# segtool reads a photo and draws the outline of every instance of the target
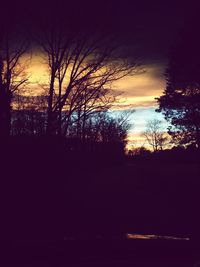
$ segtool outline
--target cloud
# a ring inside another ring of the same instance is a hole
[[[121,93],[118,104],[120,108],[124,107],[128,107],[130,106],[134,108],[141,107],[156,107],[156,102],[155,98],[161,95],[165,87],[165,80],[163,75],[165,66],[161,64],[157,65],[153,64],[155,65],[150,65],[144,66],[146,72],[132,76],[126,77],[118,81],[113,84],[113,89]]]

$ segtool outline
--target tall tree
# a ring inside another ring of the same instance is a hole
[[[85,97],[88,93],[83,94],[83,90],[86,90],[90,92],[90,96],[95,95],[95,103],[103,94],[101,93],[95,94],[101,91],[105,92],[105,88],[109,88],[112,82],[136,71],[137,63],[130,63],[126,60],[119,57],[119,50],[117,46],[109,43],[108,38],[104,38],[97,36],[74,31],[67,31],[65,24],[57,24],[48,29],[42,36],[39,41],[41,46],[47,57],[50,77],[49,84],[48,104],[47,133],[50,134],[57,132],[61,132],[62,126],[62,111],[68,111],[69,116],[71,116],[72,104],[75,109],[74,103],[76,103],[77,112],[84,101],[80,101],[80,96]],[[93,105],[93,101],[88,102],[87,103]],[[72,103],[69,99],[73,99]]]
[[[22,87],[28,80],[25,71],[26,66],[22,64],[21,59],[27,50],[28,47],[26,42],[14,39],[11,39],[7,32],[1,35],[0,46],[0,135],[5,137],[10,135],[11,125],[11,112],[12,106],[11,106],[14,93]]]
[[[165,73],[167,82],[165,91],[162,96],[157,99],[159,106],[158,111],[163,113],[166,119],[171,123],[171,127],[169,128],[169,132],[179,143],[188,145],[193,144],[200,149],[200,49],[199,51],[200,43],[200,38],[198,34],[198,19],[192,18],[183,31],[180,39],[174,47],[173,47],[168,66]]]

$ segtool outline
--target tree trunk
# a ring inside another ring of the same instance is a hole
[[[58,112],[58,135],[60,135],[61,137],[62,133],[62,107],[63,106],[59,105]],[[58,98],[60,100],[58,100],[60,104],[61,99],[62,87],[62,80],[61,82],[59,78],[59,93]]]
[[[9,92],[5,92],[5,90],[4,86],[1,86],[0,91],[0,134],[1,138],[9,137],[11,129],[11,93]]]
[[[54,87],[55,75],[54,71],[52,71],[51,78],[50,86],[49,91],[48,102],[47,119],[47,126],[46,131],[47,135],[52,135],[53,133],[53,97]]]

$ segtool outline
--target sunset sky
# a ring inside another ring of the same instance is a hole
[[[119,92],[119,96],[117,102],[112,109],[117,110],[122,110],[132,108],[136,111],[131,115],[130,121],[132,124],[128,139],[129,139],[129,147],[134,146],[134,147],[138,146],[147,145],[144,140],[141,134],[145,129],[147,121],[155,118],[159,119],[163,121],[163,126],[166,130],[166,123],[162,115],[154,111],[157,107],[155,98],[161,95],[165,87],[164,71],[165,67],[164,63],[160,64],[147,64],[143,66],[144,71],[141,73],[126,77],[120,80],[113,83],[112,88],[115,92]],[[30,75],[29,80],[29,86],[31,89],[31,93],[34,95],[41,92],[41,84],[47,83],[48,79],[48,74],[47,67],[45,64],[44,57],[43,57],[37,53],[33,54],[30,62],[27,71]],[[26,93],[30,93],[28,89]]]
[[[125,45],[121,52],[123,57],[129,58],[131,60],[137,60],[142,63],[145,72],[131,77],[126,77],[113,85],[113,89],[123,93],[120,105],[122,109],[130,106],[134,108],[135,112],[132,116],[132,121],[134,125],[129,135],[129,139],[138,139],[138,145],[142,145],[143,141],[138,137],[145,127],[146,121],[156,117],[162,119],[162,115],[155,112],[156,104],[155,98],[161,95],[165,87],[165,80],[163,76],[171,48],[176,41],[188,15],[189,10],[194,8],[191,0],[190,3],[177,0],[162,1],[158,0],[152,1],[148,0],[134,1],[130,0],[118,1],[110,0],[93,1],[89,0],[85,1],[63,1],[65,0],[54,1],[31,1],[27,4],[25,0],[14,1],[11,10],[9,4],[2,13],[4,15],[0,19],[4,20],[8,14],[10,19],[7,25],[14,33],[15,29],[15,25],[20,25],[21,29],[28,32],[32,31],[34,37],[39,32],[43,23],[50,24],[61,19],[66,23],[67,27],[73,27],[86,32],[90,31],[113,36],[117,36],[119,43]],[[39,83],[46,77],[41,77],[47,75],[43,71],[44,66],[37,56],[33,56],[31,61],[30,80],[36,91]]]

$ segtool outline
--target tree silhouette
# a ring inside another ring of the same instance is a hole
[[[9,37],[7,33],[5,33],[1,36],[0,45],[0,135],[5,137],[10,135],[11,125],[11,109],[12,109],[11,105],[13,97],[15,92],[21,88],[28,80],[25,71],[26,66],[21,64],[20,60],[27,50],[28,46],[27,47],[27,42],[22,42],[19,40],[13,40]]]
[[[152,148],[154,152],[157,152],[159,150],[164,150],[162,149],[166,146],[168,139],[165,132],[164,132],[162,127],[161,125],[161,121],[156,119],[154,119],[147,122],[146,130],[144,131],[143,135],[148,143]]]
[[[179,144],[194,144],[200,149],[200,54],[199,49],[200,43],[200,39],[197,33],[198,29],[197,27],[198,23],[195,17],[188,24],[183,31],[180,39],[174,47],[172,51],[168,66],[165,73],[167,84],[166,88],[162,96],[157,99],[159,106],[158,111],[163,113],[166,119],[172,124],[168,131]]]
[[[107,38],[89,34],[82,33],[78,31],[72,31],[66,30],[66,25],[59,23],[45,29],[46,30],[39,39],[39,43],[46,55],[48,61],[50,80],[49,84],[48,103],[47,126],[47,133],[49,134],[62,133],[62,126],[66,121],[69,122],[72,113],[82,111],[86,105],[84,104],[87,100],[87,110],[90,108],[97,108],[101,102],[100,109],[102,109],[104,105],[106,110],[108,102],[104,103],[102,100],[106,93],[108,93],[112,82],[132,73],[136,71],[137,63],[131,63],[124,59],[119,59],[119,47],[111,44]],[[62,120],[62,112],[65,111],[65,121]]]

